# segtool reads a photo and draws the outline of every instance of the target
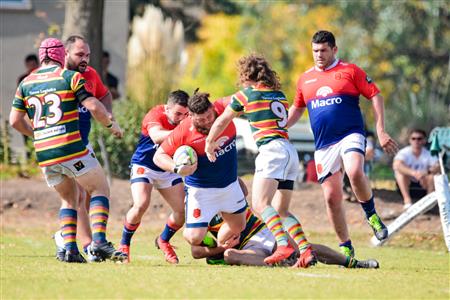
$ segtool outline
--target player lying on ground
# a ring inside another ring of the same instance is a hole
[[[234,245],[230,243],[227,248],[217,244],[216,239],[218,230],[224,225],[222,218],[218,215],[213,218],[209,224],[208,231],[209,233],[205,238],[200,246],[191,246],[192,256],[196,259],[206,258],[207,264],[251,265],[249,266],[268,266],[263,260],[275,251],[276,243],[275,239],[266,226],[257,216],[253,214],[249,207],[246,213],[247,224],[245,230],[241,233],[240,238],[234,240]],[[312,248],[319,262],[331,265],[339,265],[348,268],[379,268],[379,263],[373,259],[363,260],[358,260],[350,256],[346,256],[339,253],[324,245],[318,244],[311,244]],[[297,255],[281,262],[279,265],[286,266],[291,266],[295,264],[299,253],[298,247],[295,247]],[[292,245],[295,243],[291,240]]]

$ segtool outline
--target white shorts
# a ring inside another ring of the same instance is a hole
[[[85,174],[91,170],[99,165],[99,163],[93,154],[90,152],[82,157],[74,159],[64,162],[49,166],[43,167],[42,170],[43,173],[48,186],[53,187],[59,184],[64,180],[64,175],[71,178],[78,177]]]
[[[95,153],[91,144],[89,142],[86,146],[86,147],[93,156],[94,154],[94,158],[95,156],[96,158]]]
[[[270,142],[259,147],[259,153],[255,162],[255,176],[266,178],[282,180],[296,180],[299,172],[299,161],[297,152],[293,145],[288,140],[279,138],[271,141]]]
[[[345,137],[337,143],[322,149],[315,151],[314,156],[317,173],[319,182],[322,183],[326,180],[325,179],[342,169],[342,158],[345,154],[353,151],[360,153],[364,156],[365,154],[365,137],[361,134],[357,133],[353,133]]]
[[[274,247],[275,247],[276,243],[276,241],[273,235],[270,230],[266,227],[265,227],[256,234],[251,237],[246,244],[242,248],[242,250],[251,250],[262,251],[268,256],[272,255]]]
[[[202,188],[186,186],[186,228],[199,228],[204,227],[206,228],[213,217],[220,212],[239,214],[246,211],[247,205],[244,195],[237,180],[236,181],[223,188]]]
[[[170,172],[166,172],[156,171],[144,166],[137,164],[132,164],[131,169],[130,180],[131,184],[138,182],[143,182],[152,184],[156,189],[163,189],[168,188],[182,182],[182,178],[178,175]]]

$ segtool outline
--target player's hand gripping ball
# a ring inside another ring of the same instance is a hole
[[[184,145],[180,147],[175,151],[173,158],[174,161],[177,166],[188,165],[192,165],[196,163],[197,161],[197,154],[193,148],[189,146],[185,145]]]

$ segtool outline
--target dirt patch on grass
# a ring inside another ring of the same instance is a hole
[[[56,192],[47,186],[42,178],[25,179],[21,178],[12,180],[5,180],[1,182],[1,201],[0,214],[3,225],[14,226],[47,226],[57,228],[57,218],[60,202]],[[305,231],[332,232],[332,228],[328,221],[325,205],[320,185],[316,184],[301,184],[294,192],[290,210],[301,219]],[[113,179],[111,190],[111,226],[121,226],[122,221],[132,202],[128,180]],[[388,223],[402,212],[402,203],[400,195],[396,192],[382,189],[375,189],[376,208],[380,214]],[[143,222],[152,226],[161,227],[170,212],[169,208],[157,191],[153,191],[150,210],[145,214]],[[441,233],[440,217],[436,214],[437,209],[417,218],[405,227],[404,231],[415,232]],[[366,231],[370,234],[370,228],[366,225],[363,211],[358,203],[343,201],[350,231]],[[251,194],[251,178],[246,177],[244,180],[248,186]]]

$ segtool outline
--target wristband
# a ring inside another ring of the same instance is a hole
[[[110,124],[105,127],[109,129],[113,127],[113,122],[110,123]]]

